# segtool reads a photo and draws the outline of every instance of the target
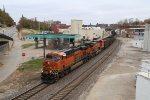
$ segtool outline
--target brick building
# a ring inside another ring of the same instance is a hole
[[[51,31],[53,31],[55,33],[60,33],[62,29],[67,29],[71,26],[64,24],[59,24],[55,23],[51,25]]]

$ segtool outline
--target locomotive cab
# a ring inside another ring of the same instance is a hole
[[[46,81],[44,80],[52,80],[59,77],[58,76],[58,75],[62,61],[62,59],[63,55],[56,53],[51,53],[47,54],[45,59],[43,63],[43,72],[41,73],[42,75],[41,74],[42,78],[41,76],[42,80]]]
[[[52,54],[47,54],[46,57],[45,61],[43,63],[43,70],[44,72],[44,68],[49,70],[48,71],[49,73],[51,70],[55,70],[56,69],[57,71],[57,67],[62,57],[60,55]]]

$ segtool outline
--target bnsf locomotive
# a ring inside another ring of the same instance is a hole
[[[43,82],[54,82],[58,80],[60,78],[67,74],[74,69],[78,67],[89,60],[90,59],[95,56],[110,45],[112,44],[116,37],[115,32],[112,32],[112,34],[106,38],[105,38],[101,40],[96,40],[91,42],[85,43],[82,45],[77,46],[75,47],[71,47],[68,49],[57,52],[48,53],[46,56],[46,58],[43,63],[43,70],[41,74],[41,78]]]

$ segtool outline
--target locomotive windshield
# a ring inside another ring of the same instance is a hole
[[[58,62],[59,61],[61,57],[56,55],[51,55],[47,54],[46,57],[46,59],[51,60],[55,61],[53,62]]]
[[[60,57],[58,56],[53,56],[52,58],[54,62],[58,62],[60,59]]]
[[[46,55],[46,59],[52,59],[52,56],[50,55]]]

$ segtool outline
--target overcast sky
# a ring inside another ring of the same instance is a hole
[[[146,18],[150,18],[150,0],[0,0],[0,8],[3,8],[3,4],[4,5],[7,12],[12,16],[15,21],[18,21],[23,13],[24,17],[31,18],[37,17],[37,19],[42,21],[45,20],[49,20],[53,19],[54,20],[59,20],[63,22],[61,23],[65,23],[70,24],[70,20],[73,19],[82,19],[84,24],[88,24],[91,22],[92,24],[99,23],[115,23],[120,20],[122,19],[129,18],[138,18],[142,20]]]

